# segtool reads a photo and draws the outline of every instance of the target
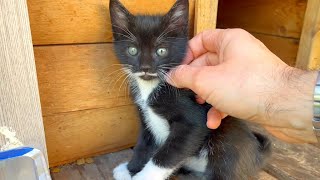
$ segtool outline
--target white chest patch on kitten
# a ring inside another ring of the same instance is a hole
[[[145,119],[148,128],[152,133],[155,138],[156,143],[160,145],[164,143],[168,136],[170,131],[169,128],[170,127],[167,120],[157,114],[149,107],[148,103],[148,99],[150,95],[159,84],[159,80],[154,80],[146,81],[139,78],[136,78],[136,80],[139,90],[140,97],[136,98],[137,103],[141,106]]]

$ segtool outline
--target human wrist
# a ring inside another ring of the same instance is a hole
[[[273,108],[277,109],[271,113],[267,126],[277,128],[281,133],[286,135],[293,142],[317,142],[316,138],[313,132],[312,120],[313,116],[313,97],[314,89],[317,77],[317,72],[311,71],[305,71],[291,67],[287,67],[283,69],[279,76],[279,80],[282,85],[277,89],[278,94],[273,99],[273,103],[278,105]]]
[[[312,131],[313,105],[313,95],[315,84],[317,77],[317,72],[306,71],[291,67],[285,67],[280,74],[279,80],[282,85],[277,88],[278,93],[272,101],[273,104],[277,104],[274,111],[270,118],[272,122],[272,119],[276,120],[276,124],[283,127],[292,129]]]

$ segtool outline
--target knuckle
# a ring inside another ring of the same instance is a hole
[[[233,34],[234,33],[238,35],[248,35],[249,34],[246,30],[239,28],[237,28],[233,30]]]
[[[201,94],[201,91],[203,87],[202,79],[203,79],[202,75],[202,71],[199,71],[195,72],[192,84],[193,88],[195,92]]]

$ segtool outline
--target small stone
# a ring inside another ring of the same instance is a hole
[[[95,161],[91,158],[86,158],[85,161],[87,164],[90,164],[94,162]]]
[[[77,165],[82,165],[86,163],[85,159],[83,157],[82,159],[78,159],[76,162]]]
[[[61,169],[57,167],[55,167],[51,169],[51,172],[54,173],[59,173]]]

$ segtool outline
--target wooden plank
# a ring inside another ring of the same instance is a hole
[[[304,20],[303,30],[301,36],[299,50],[297,60],[297,66],[298,68],[307,69],[315,69],[319,67],[315,66],[312,66],[318,63],[316,62],[320,60],[315,57],[311,57],[312,51],[319,51],[319,49],[311,47],[313,46],[314,39],[315,40],[319,41],[319,39],[317,39],[316,35],[320,29],[320,1],[318,0],[308,0],[308,3],[306,13]],[[313,63],[311,62],[316,61]],[[317,43],[319,42],[314,42]]]
[[[86,43],[108,42],[112,42],[112,36],[109,12],[109,0],[61,0],[57,1],[47,0],[28,0],[28,4],[33,42],[34,45],[55,44]],[[153,14],[166,13],[171,7],[174,4],[175,0],[168,0],[164,2],[157,0],[122,0],[123,4],[134,14],[142,13]],[[194,10],[194,0],[190,0],[190,32],[193,32]]]
[[[273,141],[273,154],[272,158],[266,167],[265,171],[280,179],[318,179],[320,176],[320,172],[318,166],[320,162],[319,153],[320,153],[320,149],[308,144],[288,144],[277,141]]]
[[[275,54],[279,57],[286,63],[291,66],[294,66],[296,60],[299,42],[297,39],[287,38],[280,37],[268,35],[253,33],[253,34],[256,38],[260,40]]]
[[[78,159],[91,156],[115,151],[133,146],[136,141],[138,126],[136,107],[132,105],[125,106],[108,109],[97,109],[87,110],[65,113],[44,117],[44,121],[50,167],[72,162]]]
[[[45,46],[38,46],[34,47],[37,69],[44,121],[49,157],[50,166],[66,163],[82,157],[91,156],[98,153],[108,152],[128,147],[133,145],[135,141],[135,135],[137,131],[137,118],[135,108],[128,94],[128,90],[123,82],[124,78],[118,78],[121,76],[118,65],[112,66],[119,63],[113,53],[112,44],[87,44],[85,45]]]
[[[133,154],[133,150],[129,149],[127,149],[114,153],[112,153],[104,155],[103,156],[94,158],[100,172],[102,172],[102,173],[106,180],[107,179],[113,179],[113,175],[112,173],[114,168],[120,164],[121,163],[125,162],[130,161]]]
[[[301,33],[303,23],[303,19],[306,7],[307,0],[267,0],[241,0],[243,1],[235,0],[223,0],[219,2],[217,28],[242,28],[247,30],[251,32],[262,33],[266,34],[286,37],[299,38]]]
[[[83,179],[85,179],[92,180],[90,179],[99,180],[105,180],[105,179],[100,172],[96,164],[85,164],[81,166],[78,166],[79,171],[82,176]]]
[[[58,169],[61,171],[56,173],[51,173],[51,176],[53,180],[81,180],[82,177],[78,169],[76,164],[72,164],[64,166]]]
[[[96,157],[93,158],[94,162],[90,164],[76,165],[78,164],[72,164],[60,167],[59,166],[60,172],[56,173],[51,173],[53,180],[70,180],[87,179],[104,180],[113,179],[112,172],[115,167],[121,163],[130,160],[133,153],[134,152],[130,149],[125,149],[127,150],[120,151],[116,153],[112,153]]]
[[[309,69],[315,70],[319,70],[320,68],[320,29],[315,35],[312,41],[313,41],[312,43],[309,61]]]
[[[272,143],[272,155],[265,168],[264,169],[267,173],[279,179],[289,180],[296,179],[318,179],[320,176],[320,172],[318,166],[320,162],[319,153],[320,155],[320,149],[312,145],[308,144],[292,144],[281,141],[277,139],[270,135],[269,137]],[[265,134],[269,134],[264,129],[259,126],[255,126],[251,125],[251,128],[255,131]]]
[[[194,35],[195,35],[207,29],[215,29],[216,27],[217,10],[218,6],[218,0],[196,0],[195,7],[195,16],[194,31]]]
[[[0,85],[0,151],[13,148],[19,146],[28,146],[36,148],[42,151],[46,155],[47,154],[45,140],[40,104],[35,66],[31,38],[30,26],[29,26],[27,6],[25,0],[7,0],[5,1],[0,1]]]
[[[276,178],[264,171],[261,171],[257,176],[252,179],[255,180],[275,180],[278,178]]]
[[[56,173],[51,173],[53,180],[60,180],[79,179],[83,178],[84,179],[97,179],[95,180],[104,179],[113,179],[113,169],[121,163],[129,161],[133,155],[133,151],[130,149],[126,149],[121,151],[113,153],[103,155],[99,156],[93,158],[93,163],[80,165],[75,164],[75,163],[59,167],[58,168],[60,171]],[[251,179],[258,180],[275,180],[275,178],[269,174],[262,170],[257,176]],[[173,179],[179,179],[177,178],[170,178]]]
[[[133,104],[128,96],[128,90],[126,87],[126,83],[123,83],[124,78],[119,78],[124,74],[119,71],[120,66],[115,65],[119,63],[114,54],[112,44],[93,44],[89,45],[79,45],[57,46],[38,46],[34,48],[38,77],[41,101],[43,115],[45,116],[58,113],[97,108],[107,108]]]

